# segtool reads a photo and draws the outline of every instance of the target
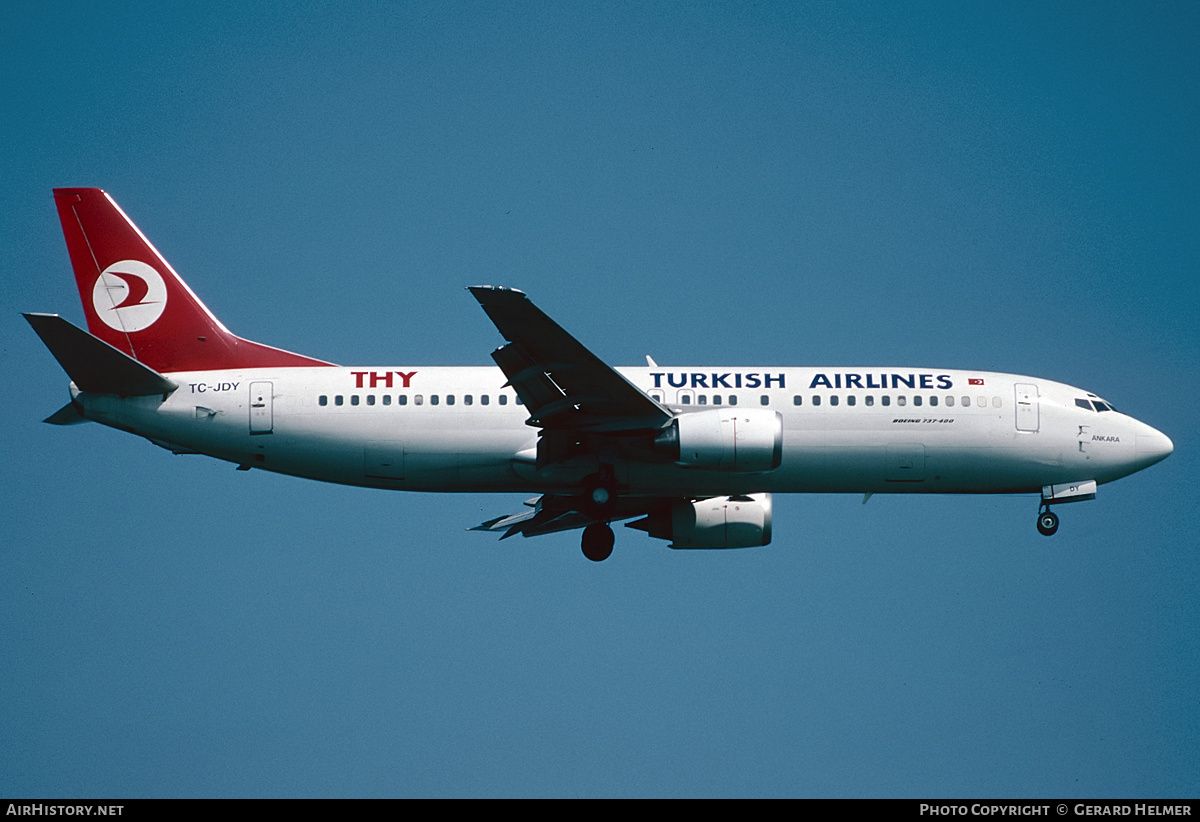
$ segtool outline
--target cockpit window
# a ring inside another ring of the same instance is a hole
[[[1074,400],[1076,406],[1085,410],[1092,411],[1093,409],[1090,402],[1084,399],[1078,399],[1078,398]]]
[[[1093,403],[1096,408],[1096,410],[1101,412],[1113,410],[1107,403],[1097,400],[1093,401]]]

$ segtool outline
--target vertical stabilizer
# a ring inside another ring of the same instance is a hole
[[[266,367],[320,366],[328,363],[245,340],[227,331],[106,192],[95,188],[62,188],[53,191],[90,333],[158,372]]]

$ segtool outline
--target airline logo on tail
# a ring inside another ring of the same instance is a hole
[[[95,282],[92,295],[92,304],[100,320],[112,329],[127,333],[141,331],[153,325],[163,314],[167,300],[167,287],[161,275],[151,265],[135,260],[122,260],[107,267]]]

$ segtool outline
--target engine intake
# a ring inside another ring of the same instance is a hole
[[[736,472],[764,472],[778,467],[782,460],[782,416],[777,412],[766,409],[746,409],[722,408],[681,414],[656,438],[656,445],[679,465],[692,468]]]

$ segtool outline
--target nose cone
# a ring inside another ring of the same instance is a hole
[[[1173,443],[1166,435],[1149,426],[1142,424],[1136,435],[1136,451],[1139,468],[1144,468],[1154,464],[1164,459],[1173,452]]]

